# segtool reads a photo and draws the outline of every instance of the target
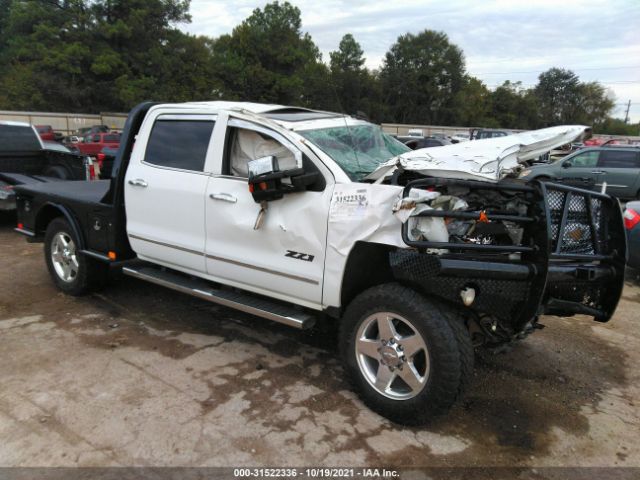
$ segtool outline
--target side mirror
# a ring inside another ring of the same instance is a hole
[[[565,161],[564,163],[563,161],[562,168],[568,169],[566,168],[571,168],[572,166],[572,165],[571,161]]]
[[[285,173],[279,170],[277,159],[275,156],[267,156],[248,162],[248,182],[249,190],[253,197],[255,202],[260,203],[279,199],[283,197],[284,191],[282,183]]]
[[[276,156],[267,156],[254,160],[250,161],[247,165],[248,167],[249,179],[262,175],[274,173],[279,171],[279,168]]]

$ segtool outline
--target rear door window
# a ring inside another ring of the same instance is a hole
[[[606,150],[601,153],[599,166],[607,168],[640,168],[639,152],[631,150],[630,151],[614,150]]]
[[[152,128],[145,154],[145,162],[157,166],[203,172],[208,148],[215,122],[211,120],[157,120]]]

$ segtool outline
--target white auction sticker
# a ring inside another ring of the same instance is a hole
[[[331,203],[330,212],[330,221],[358,217],[364,217],[369,201],[369,189],[366,187],[359,186],[356,188],[347,188],[334,191]]]

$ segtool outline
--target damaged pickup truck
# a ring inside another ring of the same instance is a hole
[[[44,241],[45,260],[53,281],[63,291],[76,296],[104,285],[111,265],[121,267],[124,274],[298,328],[310,328],[318,319],[339,321],[338,345],[355,388],[369,407],[398,423],[420,424],[448,410],[471,381],[475,347],[499,348],[536,330],[540,315],[588,315],[600,323],[611,319],[623,287],[626,247],[619,202],[604,194],[540,182],[525,183],[516,178],[521,163],[580,136],[585,127],[564,127],[413,152],[370,123],[339,114],[282,106],[224,102],[139,105],[130,113],[109,181],[67,182],[17,187],[19,231],[34,241]]]

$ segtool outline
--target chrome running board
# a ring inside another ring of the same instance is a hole
[[[122,270],[124,274],[139,279],[165,287],[227,307],[232,308],[296,328],[305,329],[312,327],[315,322],[315,317],[307,313],[285,303],[272,300],[249,293],[235,290],[214,288],[204,280],[187,276],[181,273],[153,266],[143,264],[125,266]]]

